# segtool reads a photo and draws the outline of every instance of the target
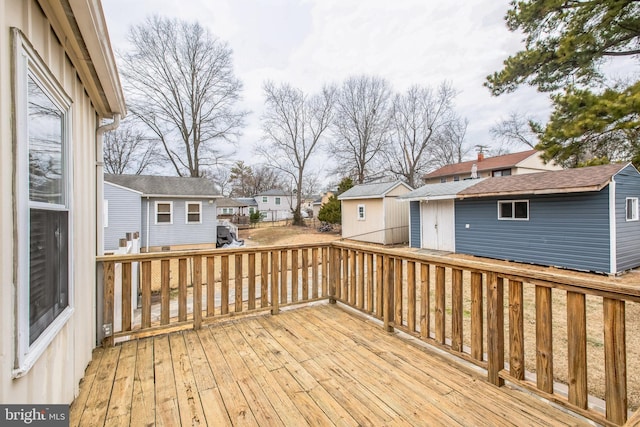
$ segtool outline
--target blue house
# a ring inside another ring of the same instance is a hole
[[[113,175],[105,174],[104,200],[104,241],[106,250],[117,249],[119,240],[128,232],[139,231],[141,236],[141,246],[149,250],[165,247],[215,243],[217,236],[217,214],[216,200],[222,196],[210,180],[203,178],[171,177],[134,175]]]
[[[640,266],[640,222],[639,218],[640,174],[630,163],[608,165],[485,179],[458,191],[455,196],[453,237],[455,244],[455,252],[485,257],[573,269],[615,274]],[[414,209],[410,209],[410,220],[416,227],[421,218],[416,219]],[[429,243],[421,242],[422,247]]]

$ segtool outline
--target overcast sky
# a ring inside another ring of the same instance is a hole
[[[262,84],[265,79],[288,82],[306,92],[317,92],[325,82],[341,82],[351,75],[370,74],[386,78],[396,91],[403,91],[412,84],[435,87],[447,79],[459,93],[456,99],[457,112],[468,119],[467,145],[494,145],[488,130],[511,111],[524,112],[544,120],[549,112],[548,96],[525,86],[513,94],[492,97],[483,85],[486,76],[500,69],[504,58],[522,48],[521,36],[508,31],[504,22],[509,0],[464,0],[442,1],[416,0],[232,0],[102,0],[114,51],[126,49],[126,36],[129,26],[140,23],[151,14],[199,22],[220,38],[228,42],[233,50],[236,76],[244,82],[243,107],[252,111],[240,142],[238,157],[252,164],[251,148],[261,137],[259,120],[263,103]],[[513,147],[510,151],[521,151],[527,147]]]

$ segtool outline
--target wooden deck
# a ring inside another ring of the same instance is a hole
[[[274,316],[266,315],[239,319],[200,329],[126,342],[107,349],[97,348],[80,387],[80,394],[71,406],[71,426],[224,425],[295,426],[370,425],[465,425],[579,425],[585,422],[529,394],[506,386],[499,388],[489,384],[474,372],[384,331],[378,326],[335,305],[318,304],[312,306],[286,311]]]

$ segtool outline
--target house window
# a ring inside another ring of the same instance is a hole
[[[255,208],[253,207],[249,207],[249,214],[251,214],[255,213]]]
[[[639,212],[638,197],[631,197],[626,199],[626,221],[639,221]]]
[[[492,176],[495,177],[506,176],[510,176],[511,174],[511,169],[503,169],[501,170],[496,170],[492,171]]]
[[[454,176],[453,179],[454,182],[456,182],[460,180],[460,177],[458,176]]]
[[[365,220],[365,205],[361,204],[357,206],[357,219],[360,220]]]
[[[440,179],[440,183],[446,183],[447,181],[446,177],[441,177]]]
[[[156,219],[156,224],[172,224],[172,214],[173,202],[163,202],[155,201]]]
[[[498,219],[503,220],[529,220],[529,200],[520,200],[516,201],[498,201]]]
[[[267,196],[263,196],[262,198],[262,202],[264,203],[268,203],[268,198]]]
[[[17,355],[15,376],[20,376],[30,368],[71,316],[73,306],[71,297],[73,289],[70,276],[71,216],[71,172],[70,157],[71,101],[19,31],[13,29],[15,68],[14,91],[15,130],[16,176],[15,184],[17,240],[18,256],[17,260],[18,278],[16,319]]]
[[[234,208],[228,207],[224,207],[226,208],[222,208],[222,214],[225,215],[230,215],[234,213]]]
[[[281,198],[279,197],[275,197],[275,205],[280,205],[281,203]]]
[[[186,212],[186,224],[197,224],[201,223],[201,206],[202,206],[201,202],[186,202],[185,206]]]

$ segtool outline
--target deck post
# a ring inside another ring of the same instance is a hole
[[[103,265],[104,282],[103,303],[103,328],[104,332],[103,347],[112,347],[114,343],[113,333],[114,303],[115,262],[104,262]]]
[[[488,304],[487,317],[488,326],[487,335],[488,359],[488,381],[493,384],[499,386],[504,386],[504,379],[500,377],[500,372],[504,367],[504,317],[503,310],[504,298],[503,279],[493,272],[487,273],[487,306]]]

